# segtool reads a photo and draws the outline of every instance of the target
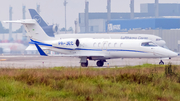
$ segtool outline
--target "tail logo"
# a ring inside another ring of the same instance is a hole
[[[41,17],[38,15],[36,15],[32,18],[35,19],[40,25],[41,21]]]

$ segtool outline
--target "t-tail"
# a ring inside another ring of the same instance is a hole
[[[3,22],[10,23],[18,23],[23,24],[24,27],[27,32],[27,35],[31,40],[40,42],[44,42],[49,40],[53,40],[54,38],[47,35],[40,25],[39,25],[35,19],[25,19],[27,20],[23,20],[9,21],[5,21]]]
[[[38,22],[41,27],[49,26],[47,24],[37,12],[33,9],[29,9],[30,14],[32,19],[34,19]]]
[[[32,19],[35,19],[40,26],[41,28],[42,26],[42,28],[46,33],[47,35],[51,37],[55,37],[54,34],[55,33],[59,32],[58,31],[58,26],[56,25],[48,25],[43,19],[36,11],[37,10],[31,9],[29,9],[30,14]]]

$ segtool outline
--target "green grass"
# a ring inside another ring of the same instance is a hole
[[[146,100],[147,101],[157,100],[162,101],[180,101],[180,66],[175,66],[171,65],[163,66],[147,64],[136,66],[129,67],[122,68],[90,68],[92,67],[86,68],[72,68],[58,67],[46,69],[12,69],[8,68],[0,69],[0,101],[87,101],[120,101],[118,100],[124,101],[135,100],[142,101]]]

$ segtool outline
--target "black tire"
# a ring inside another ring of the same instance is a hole
[[[98,67],[101,67],[105,64],[104,63],[103,61],[97,61],[97,63],[96,63]]]

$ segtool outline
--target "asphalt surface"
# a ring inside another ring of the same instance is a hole
[[[79,58],[71,57],[45,57],[37,55],[6,55],[4,56],[0,56],[0,68],[41,68],[58,67],[62,66],[65,67],[79,67],[80,65],[79,61],[81,60]],[[114,67],[118,66],[119,67],[130,66],[141,65],[146,63],[153,64],[158,64],[160,60],[161,59],[150,59],[142,58],[144,59],[133,58],[129,58],[127,59],[115,59],[107,60],[104,65],[103,67]],[[166,63],[164,64],[168,64],[170,61],[172,64],[179,65],[180,65],[180,57],[175,57],[170,60],[168,59],[162,60]],[[96,61],[89,61],[89,66],[92,67],[97,67],[96,65]]]

